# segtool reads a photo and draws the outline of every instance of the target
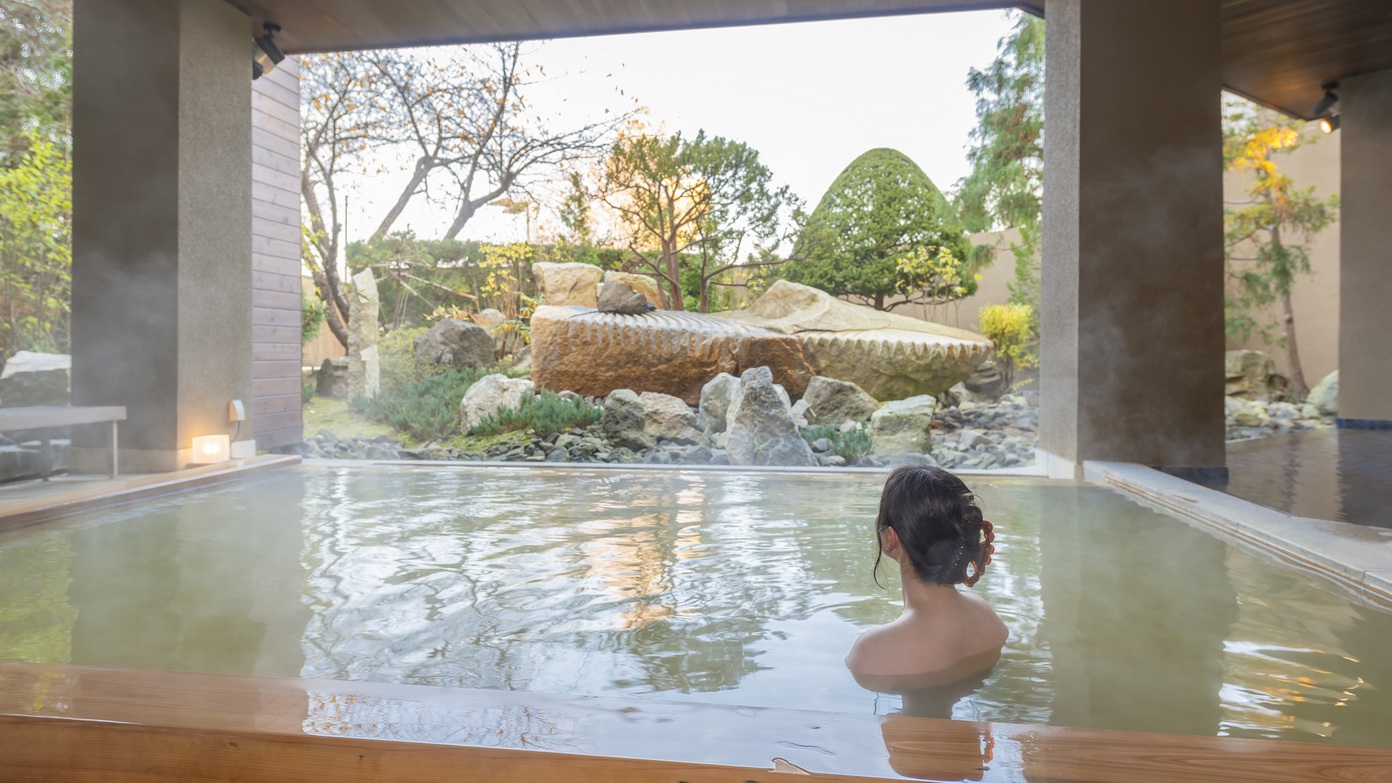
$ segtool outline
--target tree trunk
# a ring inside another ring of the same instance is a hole
[[[677,254],[671,250],[670,246],[663,249],[664,264],[667,271],[669,291],[669,303],[672,309],[678,311],[684,310],[684,306],[680,283],[680,273]]]
[[[1294,316],[1291,297],[1289,293],[1281,293],[1279,297],[1282,321],[1290,369],[1290,380],[1294,399],[1303,403],[1309,395],[1309,389],[1304,376],[1298,349]]]
[[[710,280],[703,279],[701,283],[699,305],[699,313],[709,313],[709,298]]]
[[[431,169],[428,159],[423,157],[417,161],[411,179],[399,195],[395,203],[383,219],[370,238],[369,243],[374,243],[382,239],[387,233],[413,197]]]
[[[881,311],[885,310],[885,295],[882,293],[878,293],[874,295],[874,302],[873,306],[875,310],[879,310]]]

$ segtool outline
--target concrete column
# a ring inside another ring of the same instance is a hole
[[[1041,446],[1053,475],[1074,475],[1082,460],[1117,460],[1175,469],[1220,469],[1224,464],[1223,377],[1224,355],[1219,0],[1179,0],[1163,3],[1116,2],[1112,0],[1050,0],[1048,7],[1041,328]]]
[[[233,432],[226,410],[231,399],[251,400],[251,26],[248,18],[223,0],[76,0],[74,11],[74,101],[73,404],[119,404],[129,408],[121,437],[123,471],[169,471],[190,462],[192,437]],[[78,468],[88,467],[106,441],[95,433],[78,433],[73,456]],[[243,423],[240,440],[250,439],[250,421]],[[254,444],[246,441],[235,450],[254,453]]]
[[[1339,426],[1392,429],[1392,215],[1392,70],[1383,70],[1340,81],[1341,146],[1340,289]]]

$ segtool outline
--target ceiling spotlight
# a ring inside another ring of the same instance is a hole
[[[274,69],[277,64],[285,59],[285,54],[273,41],[274,35],[280,31],[280,26],[267,21],[263,26],[266,33],[262,36],[254,38],[252,76],[253,80],[257,79]]]
[[[1324,91],[1324,95],[1315,106],[1312,113],[1316,117],[1321,117],[1330,111],[1330,110],[1339,99],[1338,95],[1334,92],[1338,87],[1338,82],[1332,82],[1321,86]]]
[[[1325,134],[1329,134],[1339,129],[1341,122],[1339,114],[1332,114],[1321,119],[1319,125],[1321,131]]]

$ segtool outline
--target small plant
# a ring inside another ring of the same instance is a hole
[[[324,303],[316,297],[302,294],[302,343],[307,343],[315,339],[327,316],[327,309]]]
[[[403,327],[388,331],[378,339],[379,363],[383,390],[394,391],[430,376],[439,374],[445,367],[415,358],[414,341],[428,330],[424,327]]]
[[[872,437],[868,428],[864,427],[843,432],[835,425],[819,425],[802,430],[802,437],[810,444],[821,438],[826,438],[831,444],[830,452],[842,457],[848,465],[870,453],[872,442]]]
[[[529,431],[540,438],[577,428],[584,428],[598,423],[602,417],[603,410],[579,398],[567,399],[549,391],[524,395],[517,407],[503,407],[473,427],[472,434],[478,436],[490,436],[512,431]]]
[[[302,404],[309,404],[312,400],[317,390],[317,385],[313,375],[302,381]]]
[[[994,305],[981,308],[979,315],[982,332],[994,343],[996,356],[996,367],[1001,377],[1003,389],[1008,390],[1012,388],[1015,371],[1038,365],[1038,360],[1034,345],[1033,323],[1034,313],[1032,306],[1022,305]]]
[[[389,425],[418,442],[444,439],[458,432],[460,400],[471,385],[490,371],[482,369],[451,370],[405,382],[394,388],[385,387],[378,396],[370,399],[359,397],[352,399],[352,407],[372,420]]]

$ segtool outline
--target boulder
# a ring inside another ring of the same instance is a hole
[[[644,295],[635,290],[626,283],[617,281],[607,281],[601,285],[598,296],[597,309],[602,312],[609,313],[632,314],[645,314],[656,309]]]
[[[819,424],[839,424],[844,421],[868,419],[880,406],[879,402],[854,383],[816,375],[810,381],[802,399],[808,406],[808,421]]]
[[[727,428],[727,414],[739,381],[736,377],[728,373],[721,373],[702,387],[699,400],[699,408],[703,426],[707,433],[724,432]]]
[[[601,429],[608,441],[616,447],[626,448],[636,452],[653,448],[656,444],[655,439],[645,431],[646,419],[643,404],[636,393],[628,389],[618,389],[609,394],[604,402]]]
[[[1252,350],[1232,350],[1225,354],[1225,395],[1250,400],[1263,400],[1284,399],[1285,392],[1289,387],[1289,382],[1275,372],[1275,364],[1271,357],[1263,352]]]
[[[67,406],[70,402],[71,356],[64,354],[47,354],[20,350],[7,360],[0,375],[0,407],[15,407],[49,405]]]
[[[542,388],[574,390],[586,396],[602,397],[619,388],[666,393],[695,405],[706,382],[722,373],[736,374],[754,366],[769,366],[778,382],[793,394],[800,396],[812,374],[795,337],[704,314],[660,310],[640,315],[605,313],[578,307],[541,306],[531,318],[532,378]]]
[[[1312,388],[1307,398],[1306,402],[1316,408],[1321,416],[1337,416],[1338,410],[1339,382],[1339,371],[1335,370],[1324,377]],[[0,400],[4,394],[0,391]]]
[[[815,288],[780,280],[745,310],[720,313],[719,317],[798,337],[803,355],[815,374],[854,382],[877,400],[897,399],[919,394],[936,394],[965,379],[991,354],[992,343],[981,335],[845,302]]]
[[[347,383],[349,396],[376,397],[380,388],[380,370],[378,352],[379,319],[380,299],[375,279],[369,268],[352,277],[353,287],[349,295],[350,321],[348,328],[348,362]]]
[[[322,397],[344,399],[348,398],[348,372],[349,362],[347,357],[333,357],[325,359],[318,371],[316,379],[316,394]]]
[[[809,446],[802,438],[786,400],[779,395],[774,385],[772,372],[766,367],[755,367],[742,373],[730,407],[727,447],[727,456],[731,465],[766,465],[811,466],[818,464]]]
[[[460,404],[461,429],[466,433],[500,408],[507,407],[516,408],[520,406],[523,396],[534,391],[533,383],[527,379],[513,379],[501,374],[490,374],[471,384],[465,393]]]
[[[418,359],[459,369],[489,366],[494,362],[497,348],[494,338],[483,326],[453,318],[449,318],[436,323],[424,334],[415,339],[414,346],[415,355]]]
[[[872,415],[871,424],[873,439],[872,454],[889,455],[911,453],[929,453],[931,444],[931,428],[937,405],[936,399],[928,395],[920,395],[904,399],[887,402]]]
[[[674,396],[653,392],[643,392],[638,397],[644,412],[644,432],[650,436],[679,442],[685,445],[701,444],[708,441],[697,428],[697,416],[684,401]]]
[[[597,288],[603,276],[603,270],[597,266],[577,262],[561,263],[537,262],[532,265],[532,271],[539,295],[545,304],[553,306],[577,306],[593,308],[597,306]]]
[[[665,309],[665,302],[655,279],[647,275],[608,270],[603,275],[603,283],[616,282],[623,283],[639,293],[656,309]]]

